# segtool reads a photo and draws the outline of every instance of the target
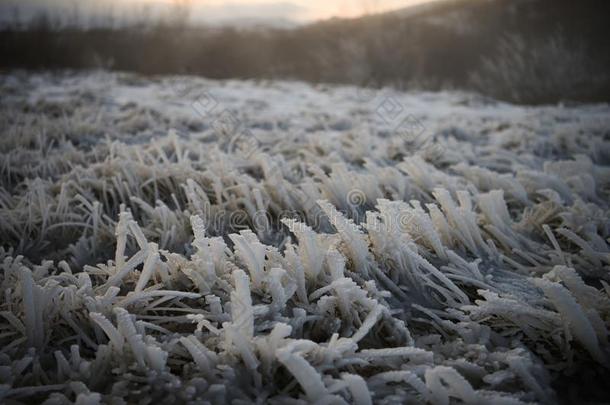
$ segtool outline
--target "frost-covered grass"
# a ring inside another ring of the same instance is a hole
[[[0,197],[1,283],[0,316],[0,401],[8,403],[146,403],[155,402],[230,403],[494,403],[502,404],[600,401],[609,399],[610,255],[610,108],[606,105],[524,108],[457,93],[399,93],[283,82],[217,82],[182,77],[147,79],[119,74],[14,74],[1,76]],[[423,130],[417,142],[395,128],[396,118],[386,109],[388,99]],[[192,104],[211,98],[217,108],[201,117]],[[248,128],[248,136],[235,136],[234,127]],[[233,121],[233,129],[223,124],[223,110]]]

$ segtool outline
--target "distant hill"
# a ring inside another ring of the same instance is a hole
[[[285,78],[321,82],[385,85],[422,89],[459,88],[478,91],[494,97],[520,103],[546,103],[564,100],[579,101],[610,101],[610,2],[603,0],[441,0],[392,12],[351,19],[333,19],[299,27],[271,27],[255,22],[238,28],[216,27],[185,27],[178,23],[165,22],[151,25],[112,28],[80,29],[55,27],[43,18],[26,31],[4,29],[0,33],[1,68],[82,68],[103,67],[149,74],[184,73],[202,75],[213,78]]]
[[[316,37],[322,32],[326,33],[327,46],[335,48],[330,53],[349,63],[360,56],[361,62],[357,71],[346,65],[340,75],[365,75],[367,79],[384,83],[391,77],[397,84],[437,88],[442,87],[476,87],[480,90],[490,80],[497,86],[499,77],[491,77],[492,72],[498,76],[524,75],[531,81],[552,79],[561,81],[598,80],[594,83],[579,83],[580,90],[574,88],[544,97],[524,94],[521,101],[519,96],[504,94],[505,89],[499,89],[494,95],[515,101],[544,102],[559,98],[594,99],[607,99],[610,92],[608,74],[610,70],[610,2],[599,0],[570,1],[562,0],[446,0],[428,3],[392,12],[349,20],[330,20],[306,27],[301,30],[301,35]],[[351,38],[351,44],[341,43],[347,38]],[[508,68],[507,72],[491,71]],[[573,71],[579,65],[580,71]]]

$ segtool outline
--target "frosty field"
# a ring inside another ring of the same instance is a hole
[[[506,104],[463,92],[403,93],[392,90],[267,81],[215,81],[181,76],[146,78],[120,73],[13,73],[0,76],[0,403],[94,404],[99,403],[320,404],[578,403],[610,401],[610,273],[610,105],[525,107]]]

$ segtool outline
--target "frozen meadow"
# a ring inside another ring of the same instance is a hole
[[[403,93],[394,90],[270,81],[216,81],[180,76],[147,78],[121,73],[13,73],[0,75],[0,402],[62,404],[135,403],[408,404],[507,404],[610,401],[610,210],[610,106],[604,104],[528,107],[506,104],[465,92]]]

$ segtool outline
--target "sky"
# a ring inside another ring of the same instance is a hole
[[[370,13],[383,12],[428,2],[432,0],[0,0],[0,11],[3,22],[14,17],[13,9],[18,9],[20,19],[26,19],[42,11],[48,11],[62,18],[77,9],[80,15],[91,16],[109,15],[123,16],[159,15],[176,4],[187,4],[190,10],[190,17],[193,22],[202,22],[214,24],[230,23],[234,21],[248,20],[274,23],[305,23],[335,17],[355,17]]]

